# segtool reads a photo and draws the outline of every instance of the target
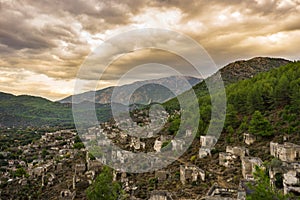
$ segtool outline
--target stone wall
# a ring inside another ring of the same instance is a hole
[[[253,179],[253,172],[255,172],[255,168],[256,166],[260,167],[262,164],[263,163],[261,159],[257,157],[243,157],[242,160],[242,172],[244,179],[249,180]]]
[[[292,143],[288,143],[280,144],[271,142],[270,145],[270,151],[271,155],[285,162],[294,162],[300,159],[300,146]]]
[[[253,134],[244,133],[244,140],[245,144],[249,145],[253,144],[256,140],[256,136],[252,135]]]
[[[284,174],[283,184],[284,186],[284,194],[293,193],[300,194],[300,169],[296,170],[291,170]]]
[[[205,181],[205,171],[195,166],[183,165],[181,165],[180,168],[180,179],[183,185],[187,184],[185,183],[190,183],[198,181],[200,178],[203,181]]]
[[[237,147],[227,146],[226,148],[226,152],[241,157],[245,157],[243,156],[249,155],[249,153],[248,149],[247,149],[244,147]]]

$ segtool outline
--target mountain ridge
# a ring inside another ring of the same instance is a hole
[[[137,81],[133,83],[119,86],[112,86],[102,89],[94,91],[88,91],[80,94],[72,95],[58,101],[58,102],[63,103],[71,103],[75,100],[75,103],[79,103],[83,101],[92,101],[94,95],[95,93],[95,102],[102,104],[111,103],[112,97],[114,90],[118,90],[118,99],[117,103],[127,104],[128,103],[123,101],[134,88],[138,88],[132,95],[132,99],[131,104],[135,103],[139,103],[143,104],[149,101],[151,95],[147,92],[151,91],[152,92],[157,91],[155,98],[157,98],[157,102],[162,103],[176,96],[171,92],[159,86],[160,85],[170,88],[174,90],[178,93],[182,93],[186,91],[181,88],[173,85],[180,84],[185,80],[182,80],[183,77],[177,76],[171,76],[167,77],[142,81]],[[203,80],[198,78],[187,76],[185,76],[186,80],[192,87]]]
[[[58,102],[53,102],[41,97],[35,97],[27,95],[21,95],[17,96],[9,93],[0,92],[0,126],[8,127],[15,126],[20,126],[24,127],[29,126],[59,126],[63,125],[72,126],[74,125],[72,114],[72,105],[69,103],[62,104]],[[260,72],[267,71],[272,68],[275,68],[290,62],[288,60],[276,58],[265,58],[259,57],[244,61],[236,61],[220,69],[225,85],[235,82],[240,79],[246,79]],[[102,122],[111,118],[111,111],[108,104],[97,104],[96,109],[98,117]],[[197,96],[201,96],[203,91],[205,91],[206,87],[204,81],[193,87]],[[249,72],[241,76],[244,68],[250,69]],[[251,70],[259,65],[256,64],[262,63],[256,70]],[[177,98],[173,98],[167,102],[172,101]],[[238,73],[235,71],[238,67]],[[250,65],[247,65],[248,61]],[[264,68],[261,66],[267,66]]]

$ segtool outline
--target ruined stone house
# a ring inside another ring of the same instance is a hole
[[[157,138],[154,143],[154,147],[153,147],[156,152],[160,152],[162,147],[162,145],[165,140],[166,139],[162,136],[161,136]]]
[[[211,147],[217,142],[217,138],[214,136],[201,136],[200,138],[200,142],[202,147]]]
[[[185,143],[185,141],[184,140],[174,139],[171,141],[172,145],[172,151],[182,151],[184,147]]]
[[[237,147],[227,146],[226,149],[226,153],[231,153],[231,154],[236,156],[243,157],[247,155],[249,155],[249,150],[247,148],[243,147],[235,146]]]
[[[296,195],[300,195],[300,169],[296,169],[298,170],[290,170],[286,173],[283,176],[283,182],[284,190],[284,194],[292,193]]]
[[[256,140],[256,136],[253,135],[248,133],[244,133],[243,136],[244,136],[243,139],[245,144],[249,145],[253,144]]]
[[[218,200],[218,199],[222,200],[229,199],[236,199],[235,197],[237,196],[238,190],[236,189],[229,188],[225,188],[218,186],[218,184],[214,183],[208,191],[206,195],[207,196],[201,199],[214,199]]]
[[[145,143],[140,141],[140,138],[135,137],[131,137],[131,142],[130,147],[132,147],[136,150],[143,149],[145,149]]]
[[[116,171],[114,169],[113,174],[113,181],[120,181],[121,183],[125,183],[129,181],[128,176],[127,178],[127,174],[126,172],[122,172]]]
[[[199,150],[199,158],[203,158],[209,155],[211,155],[211,149],[215,144],[217,142],[217,138],[214,136],[201,136],[200,138],[201,148]]]
[[[180,168],[180,179],[183,185],[187,184],[185,183],[190,183],[198,181],[200,179],[202,180],[200,181],[205,181],[205,171],[195,166],[185,165],[181,165]]]
[[[202,146],[199,150],[199,158],[204,158],[208,156],[211,156],[211,149],[209,148],[202,148]]]
[[[271,142],[270,145],[270,151],[271,155],[285,162],[292,162],[299,161],[300,159],[300,145],[292,144],[294,143],[289,143],[285,142],[284,144],[280,144]]]
[[[236,159],[237,161],[237,156],[230,153],[225,152],[221,152],[220,154],[219,152],[219,165],[229,168],[229,167],[233,167],[235,163]]]
[[[253,172],[255,172],[255,168],[256,166],[261,167],[263,162],[262,161],[260,158],[256,157],[243,157],[242,160],[242,172],[244,179],[248,180],[252,180],[253,178]]]

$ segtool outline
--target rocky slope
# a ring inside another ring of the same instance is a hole
[[[182,88],[183,82],[186,81],[192,86],[196,85],[198,83],[202,80],[197,78],[191,77],[183,77],[171,76],[165,78],[150,80],[134,82],[134,83],[121,86],[110,87],[92,92],[87,92],[79,95],[75,95],[76,99],[76,103],[87,101],[92,101],[92,97],[95,92],[95,95],[95,102],[103,104],[111,103],[112,96],[114,90],[117,90],[118,96],[114,101],[115,103],[128,104],[126,100],[132,90],[137,89],[131,97],[129,105],[134,103],[139,104],[147,104],[152,101],[162,103],[176,96],[169,90],[166,88],[170,88],[178,94],[180,94],[186,91],[186,89]],[[59,101],[61,103],[72,103],[72,95]]]

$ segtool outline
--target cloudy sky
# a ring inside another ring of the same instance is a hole
[[[53,100],[59,99],[73,93],[74,87],[74,81],[81,66],[89,55],[99,46],[110,38],[127,31],[144,28],[163,28],[184,34],[195,40],[206,50],[218,67],[238,59],[245,59],[257,56],[264,56],[281,57],[293,60],[299,60],[300,44],[300,0],[228,0],[224,1],[210,0],[99,0],[0,0],[0,91],[16,94],[27,94],[44,97]],[[126,36],[114,52],[119,52],[120,56],[111,65],[98,87],[101,88],[116,84],[116,80],[130,68],[127,66],[136,66],[148,63],[159,63],[184,70],[188,64],[182,59],[169,52],[147,49],[134,52],[120,53],[128,45]],[[151,77],[151,78],[170,75],[168,71],[161,70],[154,74],[149,64],[149,76],[136,72],[136,76],[128,76],[128,82]],[[87,74],[81,80],[86,81],[96,78]],[[164,43],[163,38],[157,37],[155,43]]]

